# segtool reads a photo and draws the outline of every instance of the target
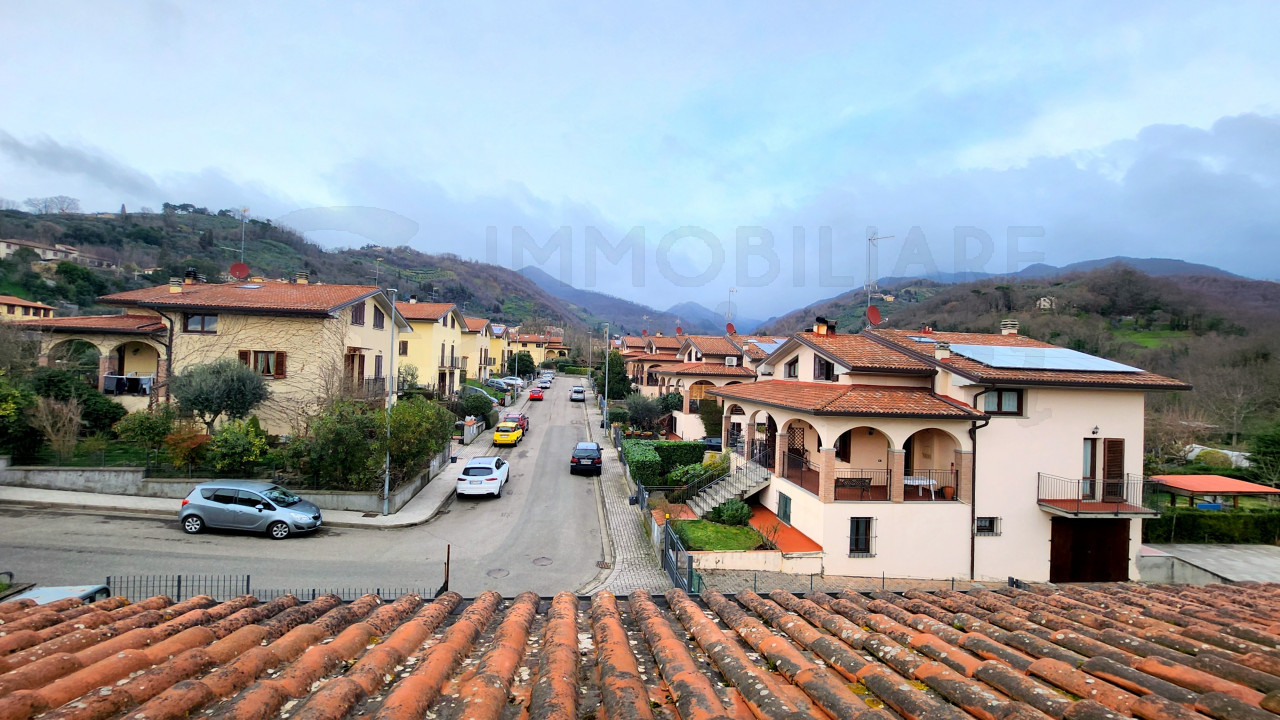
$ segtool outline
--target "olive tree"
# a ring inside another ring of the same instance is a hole
[[[181,407],[192,412],[207,426],[209,434],[213,434],[215,422],[223,416],[233,419],[244,419],[258,405],[269,397],[270,393],[262,376],[253,369],[235,360],[226,359],[203,365],[194,366],[170,379],[169,390]]]

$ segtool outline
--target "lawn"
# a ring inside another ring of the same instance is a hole
[[[762,539],[758,532],[749,526],[727,526],[704,520],[673,521],[673,529],[688,550],[713,551],[727,551],[754,550],[762,544]]]
[[[1111,331],[1114,336],[1118,340],[1137,344],[1149,348],[1154,348],[1163,346],[1174,340],[1191,337],[1192,333],[1188,331],[1160,330],[1140,330],[1129,327],[1125,327]]]

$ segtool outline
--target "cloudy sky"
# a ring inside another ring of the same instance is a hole
[[[1280,279],[1280,42],[1280,3],[983,3],[631,4],[379,4],[379,9],[352,9],[345,3],[118,3],[10,4],[0,36],[0,198],[71,194],[91,211],[187,202],[212,208],[249,206],[255,216],[279,219],[328,245],[399,244],[515,265],[537,264],[564,280],[664,307],[684,298],[721,304],[732,285],[743,314],[766,316],[863,284],[867,228],[882,234],[877,275],[972,269],[1008,273],[1037,260],[1057,265],[1111,255],[1179,257],[1254,277]]]

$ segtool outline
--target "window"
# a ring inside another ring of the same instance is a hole
[[[198,333],[211,334],[216,333],[218,315],[187,314],[184,318],[184,331],[188,333]]]
[[[993,390],[983,396],[984,404],[984,411],[989,414],[1000,415],[1023,415],[1023,390]]]
[[[798,377],[798,358],[795,358],[784,365],[784,377],[793,379]]]
[[[1001,534],[1000,529],[1000,517],[977,517],[975,523],[975,535],[982,536],[998,536]]]
[[[408,355],[408,341],[402,340],[399,343],[398,354],[403,357]]]
[[[383,358],[380,354],[374,357],[374,378],[383,378]]]
[[[365,304],[362,302],[353,306],[351,312],[351,324],[356,325],[365,325]]]
[[[385,324],[385,314],[379,307],[375,306],[373,316],[373,329],[383,329]]]
[[[1092,499],[1095,494],[1095,481],[1098,477],[1097,470],[1098,448],[1098,438],[1085,438],[1083,444],[1081,497]]]
[[[790,525],[791,519],[791,498],[787,495],[783,493],[778,493],[778,509],[777,516],[779,520],[785,524]]]
[[[22,310],[22,314],[25,316],[29,316],[30,314],[30,307],[24,306],[23,306]]]
[[[260,351],[240,350],[239,355],[239,361],[243,364],[251,367],[262,376],[280,378],[286,377],[286,353],[278,351]]]
[[[874,541],[874,518],[868,517],[850,517],[849,552],[850,557],[871,557],[875,556]]]
[[[816,381],[832,381],[834,374],[834,364],[825,359],[815,355],[814,358],[814,374],[813,379]]]

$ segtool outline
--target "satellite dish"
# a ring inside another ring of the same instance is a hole
[[[241,261],[231,264],[229,272],[232,277],[238,280],[244,280],[248,278],[251,271],[249,266]]]
[[[676,328],[676,335],[683,334],[683,332],[682,327],[678,326]]]
[[[642,336],[647,336],[647,330],[642,330]]]
[[[867,318],[871,325],[875,325],[880,324],[882,317],[878,307],[873,305],[868,307],[867,314]]]
[[[736,334],[736,329],[733,323],[731,322],[726,324],[726,330],[728,334]]]

